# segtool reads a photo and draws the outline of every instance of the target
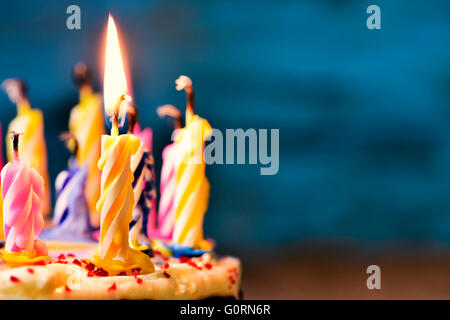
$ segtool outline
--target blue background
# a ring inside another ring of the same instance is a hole
[[[72,66],[82,59],[93,68],[98,90],[101,88],[101,49],[108,12],[113,13],[124,41],[131,69],[134,97],[140,109],[142,124],[153,128],[157,173],[161,164],[161,150],[170,140],[171,131],[166,121],[158,118],[155,111],[159,105],[170,103],[184,110],[184,94],[176,91],[174,81],[181,73],[191,76],[196,90],[196,111],[216,128],[280,128],[280,170],[276,176],[260,176],[257,165],[215,165],[208,167],[207,173],[212,185],[210,206],[205,221],[206,234],[216,239],[220,249],[230,251],[255,252],[312,242],[378,245],[397,243],[450,243],[450,1],[324,1],[144,1],[3,1],[0,5],[0,79],[20,77],[28,81],[32,105],[44,111],[51,180],[66,166],[69,154],[57,137],[67,126],[70,109],[77,101],[77,92],[69,77]],[[381,7],[382,29],[371,31],[366,28],[366,7],[374,3]],[[66,7],[77,3],[81,8],[81,30],[67,30],[66,25]],[[15,115],[15,108],[4,93],[0,95],[0,120],[4,128]]]

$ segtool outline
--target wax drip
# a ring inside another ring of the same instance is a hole
[[[19,160],[18,152],[19,140],[19,136],[23,134],[24,133],[18,133],[14,131],[11,131],[10,133],[10,137],[12,141],[13,146],[14,158],[15,160]]]

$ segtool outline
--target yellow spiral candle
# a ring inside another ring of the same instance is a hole
[[[137,151],[140,145],[140,140],[135,136],[131,134],[118,135],[118,128],[114,126],[110,136],[106,135],[102,135],[101,156],[98,162],[98,168],[102,171],[101,176],[101,193],[100,198],[97,204],[97,209],[100,213],[100,255],[94,257],[96,264],[101,266],[109,272],[118,272],[130,270],[137,267],[142,268],[142,272],[147,273],[153,272],[154,268],[150,258],[146,255],[129,247],[129,224],[132,220],[132,212],[134,205],[134,195],[132,185],[134,178],[130,164],[131,158]]]
[[[74,107],[71,112],[69,122],[69,129],[78,142],[77,161],[81,166],[87,164],[89,169],[85,192],[89,207],[91,216],[91,222],[93,226],[99,226],[99,215],[96,209],[96,204],[100,195],[100,172],[97,167],[97,163],[100,157],[101,138],[104,133],[104,120],[103,109],[101,105],[101,97],[97,94],[93,92],[91,87],[86,85],[80,88],[80,103]]]
[[[17,115],[10,123],[7,132],[19,132],[23,133],[22,142],[19,147],[19,152],[23,161],[28,163],[37,170],[44,180],[45,193],[42,199],[42,212],[44,216],[51,212],[51,192],[47,167],[47,155],[46,144],[44,134],[44,122],[43,113],[38,109],[32,109],[28,100],[25,83],[21,80],[17,79],[8,79],[3,82],[3,87],[6,91],[11,101],[17,105]],[[13,151],[11,140],[6,138],[8,162],[13,160]]]
[[[176,141],[180,159],[177,169],[177,175],[174,204],[175,208],[175,221],[172,242],[191,247],[203,247],[203,220],[208,206],[210,186],[205,174],[205,163],[203,158],[204,140],[211,135],[212,129],[209,123],[197,115],[193,115],[193,101],[192,84],[189,78],[182,76],[177,81],[177,90],[185,89],[188,94],[188,105],[186,111],[186,126],[178,132]]]

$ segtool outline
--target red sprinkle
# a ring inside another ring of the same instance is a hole
[[[113,291],[117,289],[116,283],[113,283],[108,289],[109,293],[111,291]]]
[[[206,269],[211,270],[212,269],[212,265],[210,263],[206,263],[204,266]]]
[[[164,264],[164,269],[167,269],[171,266],[167,263]]]
[[[133,275],[136,279],[137,277],[140,273],[141,268],[137,268],[132,270],[133,274]]]
[[[14,276],[10,276],[10,281],[14,282],[15,283],[20,282],[20,279]]]
[[[68,292],[72,291],[71,290],[66,284],[65,289],[65,291]]]
[[[170,278],[170,275],[165,271],[164,270],[163,274],[166,278]]]
[[[101,277],[106,276],[108,276],[108,272],[102,268],[100,267],[93,271],[94,274]]]
[[[188,265],[189,265],[199,270],[202,270],[202,268],[196,264],[196,263],[192,261],[188,261]]]
[[[46,265],[45,261],[37,261],[39,262],[35,262],[34,265]]]
[[[85,267],[87,270],[92,271],[95,269],[95,265],[92,263],[88,263]]]
[[[142,284],[143,280],[141,278],[137,278],[137,282],[138,284]]]
[[[72,263],[77,265],[80,266],[83,264],[77,259],[74,259],[72,262]]]
[[[76,256],[72,253],[68,253],[67,256],[70,257],[74,257]]]
[[[179,260],[180,263],[188,263],[191,259],[192,258],[186,257],[180,257]]]
[[[89,277],[93,277],[94,275],[95,274],[91,271],[88,271],[87,277],[88,276]]]
[[[58,257],[59,260],[63,259],[67,259],[66,258],[64,254],[60,254]]]
[[[27,268],[27,272],[31,274],[35,273],[33,272],[35,271],[31,268]]]

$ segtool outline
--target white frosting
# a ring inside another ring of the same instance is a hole
[[[157,266],[154,273],[135,277],[131,276],[88,277],[86,269],[74,264],[64,264],[54,263],[44,266],[22,267],[0,271],[0,299],[87,299],[91,300],[104,299],[156,299],[160,300],[189,299],[204,299],[210,297],[233,297],[238,298],[241,278],[241,268],[239,259],[227,257],[217,261],[210,258],[209,254],[205,254],[204,257],[192,259],[202,270],[196,268],[186,263],[179,263],[177,259],[168,260],[169,268]],[[16,282],[11,281],[11,276],[15,277],[20,281]],[[209,262],[213,267],[208,269],[204,266]],[[109,290],[113,285],[117,286],[115,290]],[[168,279],[164,274],[164,270],[170,276]],[[33,273],[28,272],[29,267],[33,269]],[[138,278],[142,279],[142,283],[138,283]],[[233,277],[234,284],[229,278]]]

